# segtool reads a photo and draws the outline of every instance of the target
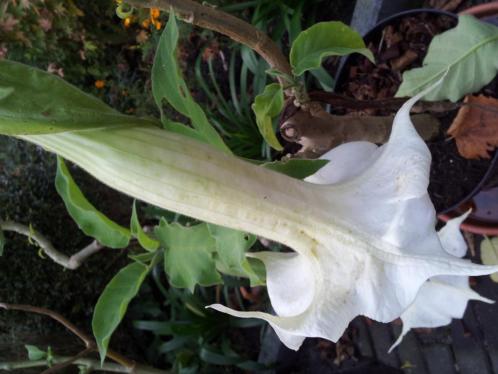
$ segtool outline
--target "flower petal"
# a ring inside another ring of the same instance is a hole
[[[213,304],[206,307],[240,318],[255,318],[264,320],[270,324],[281,341],[285,345],[290,349],[298,350],[307,336],[302,336],[297,334],[293,334],[280,327],[282,325],[288,325],[289,327],[296,323],[296,318],[290,317],[280,317],[262,312],[243,312],[232,309],[220,304]]]
[[[429,328],[444,326],[451,323],[452,318],[462,318],[469,300],[477,300],[489,303],[495,302],[481,296],[471,289],[468,284],[468,277],[446,277],[444,278],[436,277],[424,283],[421,288],[414,303],[408,307],[401,317],[403,324],[402,332],[389,351],[390,352],[401,343],[402,339],[411,328],[418,328],[422,327]]]
[[[269,322],[282,342],[288,347],[296,350],[300,347],[306,336],[294,334],[286,329],[286,325],[292,324],[299,326],[304,312],[310,308],[315,296],[315,272],[309,259],[302,255],[295,253],[260,252],[256,253],[249,253],[248,256],[260,259],[265,264],[267,275],[267,287],[272,306],[278,316],[260,312],[239,312],[219,304],[209,305],[210,308],[242,318],[259,318]]]
[[[267,287],[269,296],[272,302],[272,307],[279,316],[296,316],[308,309],[312,303],[315,293],[315,279],[313,267],[309,259],[296,253],[260,252],[256,253],[249,253],[248,256],[257,258],[263,262],[266,268],[267,278]]]
[[[374,255],[358,250],[359,242],[341,243],[340,238],[330,238],[329,247],[316,246],[310,256],[302,254],[285,254],[271,253],[263,260],[268,270],[267,279],[272,306],[285,312],[285,316],[276,316],[259,312],[239,312],[220,305],[211,305],[215,309],[241,318],[259,318],[269,322],[285,345],[292,349],[297,349],[303,337],[320,337],[334,341],[339,339],[352,319],[359,315],[365,315],[378,321],[387,322],[396,318],[412,303],[420,288],[429,277],[443,273],[465,273],[480,274],[492,270],[457,259],[455,263],[427,261],[423,256],[408,256],[391,254],[390,257],[378,258]],[[290,307],[281,306],[288,300]],[[299,303],[300,298],[305,301]]]
[[[334,148],[323,155],[319,158],[331,161],[314,174],[306,178],[305,181],[316,184],[331,184],[344,182],[358,175],[371,165],[379,155],[378,151],[379,147],[372,143],[364,141],[359,141],[355,142],[345,143]]]
[[[435,213],[427,193],[431,156],[426,144],[418,135],[409,117],[409,112],[412,106],[419,97],[416,96],[403,105],[395,117],[392,131],[389,141],[382,147],[378,156],[368,169],[356,176],[338,184],[327,186],[331,214],[345,221],[359,231],[363,231],[372,236],[380,237],[394,245],[399,246],[425,238],[427,232],[434,231]],[[433,243],[437,238],[434,234],[430,239]],[[375,214],[365,214],[365,212],[375,212]],[[413,212],[421,212],[413,217]]]
[[[443,326],[451,323],[452,318],[462,318],[466,309],[468,301],[475,300],[491,303],[495,302],[481,296],[470,288],[467,276],[456,276],[442,275],[431,278],[423,284],[413,303],[402,313],[400,317],[403,323],[402,332],[396,341],[389,350],[390,353],[396,346],[400,344],[404,336],[408,333],[410,329],[420,327],[431,328]],[[459,229],[460,225],[471,212],[468,212],[447,222],[446,224],[438,233],[442,246],[444,250],[456,257],[463,257],[467,250],[467,246],[463,237]]]
[[[467,245],[460,231],[460,226],[462,223],[468,216],[472,212],[470,210],[460,216],[455,218],[448,221],[445,225],[438,233],[439,238],[444,249],[448,253],[454,256],[458,257],[462,257],[466,254],[467,250]]]

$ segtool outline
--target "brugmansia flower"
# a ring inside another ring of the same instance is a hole
[[[463,318],[467,304],[471,300],[476,300],[488,303],[493,303],[494,301],[483,297],[478,294],[469,287],[469,281],[467,276],[438,276],[431,278],[423,284],[414,302],[402,313],[400,317],[403,323],[402,332],[396,341],[389,350],[390,353],[394,348],[400,344],[404,336],[408,333],[411,328],[433,328],[447,325],[451,322],[452,318]],[[438,232],[443,248],[450,254],[461,258],[465,255],[467,248],[465,241],[459,230],[460,225],[470,212],[451,220]]]
[[[400,316],[414,300],[419,290],[427,279],[442,275],[462,276],[489,274],[497,271],[498,267],[476,265],[446,253],[435,230],[435,212],[427,193],[431,154],[410,123],[409,110],[420,95],[407,102],[396,115],[390,141],[380,148],[364,142],[346,144],[334,150],[335,156],[329,167],[334,167],[334,184],[316,184],[295,179],[260,167],[186,136],[161,129],[157,121],[124,116],[47,73],[7,61],[0,61],[0,133],[15,136],[39,145],[77,164],[102,182],[124,193],[159,207],[211,223],[244,231],[284,244],[293,249],[293,253],[264,252],[252,254],[266,264],[268,291],[276,316],[260,312],[239,312],[217,304],[211,307],[237,316],[261,318],[269,322],[286,345],[296,350],[306,337],[321,337],[336,341],[353,318],[360,314],[385,323]],[[198,109],[184,97],[197,121],[204,123]],[[58,95],[57,100],[46,95],[49,87]],[[313,177],[317,183],[326,168]],[[25,110],[26,97],[30,97],[30,106]]]
[[[364,315],[377,321],[388,322],[402,315],[405,334],[411,326],[427,324],[421,318],[435,316],[441,308],[442,292],[446,289],[450,298],[462,306],[453,316],[460,317],[469,298],[484,300],[463,285],[469,278],[456,276],[489,273],[490,268],[477,266],[446,253],[461,247],[463,241],[458,230],[459,221],[451,222],[438,234],[435,230],[436,214],[427,192],[431,156],[427,147],[414,128],[409,117],[410,108],[425,92],[406,102],[395,117],[391,136],[387,144],[381,147],[365,142],[355,142],[341,145],[328,153],[329,163],[307,181],[322,184],[328,198],[327,205],[337,225],[344,228],[328,235],[317,228],[318,235],[311,238],[307,248],[294,247],[296,253],[259,252],[251,255],[263,261],[267,270],[268,293],[276,315],[259,312],[240,312],[215,303],[211,308],[242,318],[258,318],[268,321],[284,344],[293,349],[298,349],[306,337],[321,337],[334,341],[338,340],[351,320],[358,315]],[[441,312],[435,326],[447,320]],[[459,283],[459,289],[449,289],[448,283]],[[420,293],[417,303],[410,307],[420,289]],[[439,298],[427,301],[436,294]]]

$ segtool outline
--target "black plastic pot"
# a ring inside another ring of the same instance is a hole
[[[458,202],[438,212],[438,218],[445,221],[463,213],[471,206],[472,199],[483,188],[490,178],[498,172],[498,152],[496,152],[490,161],[488,170],[472,190]],[[378,38],[381,31],[388,25],[404,17],[417,14],[426,13],[437,15],[442,15],[457,19],[457,15],[448,12],[432,9],[415,9],[398,13],[387,18],[381,21],[363,36],[367,45]],[[498,221],[494,222],[491,220],[483,220],[471,214],[461,228],[470,232],[489,235],[498,235]],[[348,68],[352,60],[357,56],[351,55],[342,60],[336,75],[336,87],[342,87],[348,78]]]
[[[363,36],[366,45],[367,45],[376,38],[379,33],[388,25],[394,21],[401,19],[404,17],[417,14],[426,13],[437,15],[444,15],[457,20],[457,15],[444,11],[433,9],[423,8],[418,9],[414,9],[401,12],[388,17],[384,19],[379,22],[371,29],[366,33]],[[349,55],[342,59],[337,72],[336,77],[335,87],[341,87],[345,82],[347,78],[347,74],[346,67],[350,64],[352,59],[357,57],[354,55]]]

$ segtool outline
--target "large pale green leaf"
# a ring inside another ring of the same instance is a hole
[[[103,292],[100,296],[95,307],[92,322],[92,328],[99,350],[102,362],[104,361],[111,336],[121,321],[131,300],[136,296],[150,268],[140,263],[136,262],[126,266],[119,271],[107,285]]]
[[[180,132],[184,135],[192,135],[192,132],[178,131],[178,123],[171,125],[170,121],[164,118],[163,106],[163,100],[165,100],[177,111],[190,119],[193,127],[200,136],[203,141],[210,144],[227,153],[231,153],[229,149],[225,144],[220,136],[209,122],[202,108],[194,101],[188,88],[182,76],[176,61],[176,50],[179,36],[175,16],[172,11],[168,22],[161,36],[156,53],[152,70],[152,90],[154,99],[161,112],[161,115],[167,129],[171,131]],[[200,137],[193,137],[198,140]]]
[[[262,281],[254,271],[245,255],[248,249],[252,247],[256,240],[255,236],[236,230],[212,224],[208,224],[208,228],[211,235],[214,239],[216,244],[216,249],[218,262],[217,263],[218,270],[224,273],[236,276],[245,277],[250,279],[252,285],[262,284]]]
[[[171,285],[181,288],[187,288],[193,292],[196,284],[207,286],[222,283],[221,275],[217,272],[214,258],[214,254],[216,246],[215,241],[210,234],[206,223],[188,227],[175,223],[169,224],[166,220],[162,219],[159,226],[155,227],[155,233],[161,244],[165,249],[164,261],[165,271],[168,274]]]
[[[329,162],[328,160],[320,159],[288,159],[290,160],[279,161],[275,161],[262,164],[262,166],[268,169],[299,179],[303,179],[315,173]]]
[[[331,56],[341,56],[353,53],[359,53],[363,55],[374,63],[374,57],[371,51],[367,48],[361,36],[355,31],[343,23],[338,21],[332,21],[330,22],[320,22],[301,32],[292,45],[290,55],[290,62],[293,69],[293,73],[298,76],[309,70],[319,68],[324,58]]]
[[[256,121],[260,132],[267,143],[273,148],[277,150],[281,150],[283,149],[275,135],[272,123],[272,118],[278,115],[282,111],[284,100],[282,87],[278,83],[273,83],[266,86],[263,92],[256,97],[252,107],[256,117]]]
[[[56,189],[64,202],[67,210],[79,227],[85,234],[94,238],[106,247],[115,248],[123,248],[128,245],[131,235],[130,231],[111,220],[97,210],[85,197],[74,181],[62,158],[58,156],[57,165],[57,170],[55,182]]]
[[[413,96],[424,89],[432,85],[447,74],[442,83],[424,97],[425,100],[443,100],[448,99],[455,102],[467,94],[478,91],[496,76],[498,69],[498,27],[480,21],[469,15],[462,15],[456,28],[447,31],[434,37],[430,45],[422,67],[409,70],[403,74],[403,81],[396,94],[397,97]]]
[[[498,236],[490,239],[486,237],[481,243],[481,255],[482,263],[486,265],[498,265]],[[494,282],[498,282],[498,272],[491,274],[491,278]]]
[[[141,246],[148,251],[153,252],[159,248],[159,242],[146,234],[142,228],[140,224],[136,210],[136,202],[134,202],[132,210],[132,215],[130,225],[131,234],[136,238]]]
[[[154,120],[142,119],[124,115],[116,111],[97,99],[85,93],[54,75],[26,65],[6,60],[0,60],[0,134],[11,135],[18,135],[50,133],[107,127],[128,126],[134,126],[144,124],[156,124]]]

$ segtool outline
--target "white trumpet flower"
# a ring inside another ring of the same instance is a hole
[[[467,281],[467,277],[432,277],[438,274],[468,275],[478,269],[468,261],[458,260],[446,252],[461,250],[461,242],[452,238],[455,234],[459,235],[458,224],[450,223],[439,234],[435,232],[436,214],[427,192],[431,156],[428,149],[413,127],[409,117],[410,108],[425,93],[421,93],[404,104],[395,117],[389,142],[382,147],[366,142],[347,143],[337,147],[324,156],[330,163],[306,180],[311,183],[322,184],[327,193],[329,210],[336,215],[336,219],[347,227],[353,235],[347,239],[335,233],[330,235],[327,240],[319,240],[310,248],[294,253],[277,253],[263,252],[250,255],[263,261],[266,266],[268,291],[276,316],[260,312],[239,312],[218,304],[212,305],[214,309],[242,318],[260,318],[268,321],[284,344],[291,349],[298,349],[306,337],[320,337],[335,341],[339,339],[350,321],[359,314],[383,322],[388,322],[398,317],[412,303],[420,288],[422,293],[441,291],[431,285],[446,278],[454,279],[458,282]],[[487,301],[469,289],[468,297]],[[404,316],[409,319],[410,307]],[[405,327],[409,330],[410,322],[405,322]]]
[[[409,111],[419,95],[406,103],[396,115],[389,143],[378,149],[371,145],[344,144],[336,150],[350,165],[336,176],[335,184],[320,185],[291,178],[238,159],[189,138],[148,125],[105,128],[37,135],[17,135],[23,139],[35,143],[77,164],[102,182],[124,193],[157,206],[205,221],[252,233],[289,246],[295,253],[252,253],[266,264],[268,291],[276,316],[260,312],[239,312],[217,304],[210,307],[236,316],[262,318],[271,324],[285,345],[296,350],[306,337],[320,337],[337,341],[350,321],[359,314],[385,323],[395,319],[413,302],[420,288],[427,279],[440,275],[481,275],[496,272],[498,267],[476,265],[445,253],[435,229],[435,212],[427,193],[430,162],[430,153],[410,122]]]

